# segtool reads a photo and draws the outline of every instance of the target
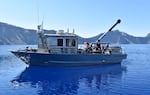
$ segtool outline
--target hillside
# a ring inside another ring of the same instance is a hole
[[[19,27],[11,25],[4,23],[0,23],[0,44],[36,44],[37,42],[37,37],[36,30],[26,29]],[[53,30],[45,30],[46,33],[55,33],[55,31]]]
[[[12,25],[7,24],[5,23],[1,23],[0,21],[0,43],[1,45],[14,44],[37,44],[37,37],[36,30],[28,29],[26,29]],[[102,41],[103,42],[108,42],[114,44],[149,44],[150,42],[150,33],[148,34],[146,35],[148,36],[142,37],[136,37],[123,32],[120,32],[119,30],[115,30],[111,32],[110,32],[106,35]],[[90,42],[94,42],[103,34],[99,34],[99,35],[92,37],[88,38],[84,38],[79,36],[79,44],[83,44],[86,41]],[[52,33],[53,34],[57,32],[54,30],[44,30],[44,32],[48,33]]]

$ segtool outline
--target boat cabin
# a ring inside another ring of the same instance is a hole
[[[73,54],[77,53],[78,47],[78,37],[73,33],[66,32],[65,34],[64,30],[58,30],[56,34],[44,34],[44,35],[46,39],[46,41],[47,47],[50,53],[54,53],[57,54],[61,53],[62,54],[67,54],[65,53],[69,54]]]

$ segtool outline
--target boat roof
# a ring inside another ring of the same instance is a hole
[[[44,36],[49,37],[74,37],[78,35],[71,33],[57,33],[55,34],[44,34]]]

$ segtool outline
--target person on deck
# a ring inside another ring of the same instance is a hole
[[[85,48],[86,53],[87,52],[91,52],[91,48],[89,43],[88,42],[84,42]]]

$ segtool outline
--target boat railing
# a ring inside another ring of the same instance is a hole
[[[77,50],[81,53],[90,53],[103,54],[121,54],[122,53],[122,49],[121,46],[112,46],[108,43],[103,43],[93,42],[95,43],[91,43],[87,45],[86,46],[85,48],[81,50],[82,49]]]
[[[110,46],[109,48],[113,54],[123,53],[122,52],[122,50],[121,46]]]
[[[28,47],[28,46],[24,48],[20,48],[16,51],[25,52],[37,52],[37,49],[36,48]]]
[[[76,54],[77,53],[77,49],[72,47],[68,47],[70,48],[66,47],[59,48],[61,47],[57,48],[52,48],[48,49],[50,50],[50,53],[55,54]]]

